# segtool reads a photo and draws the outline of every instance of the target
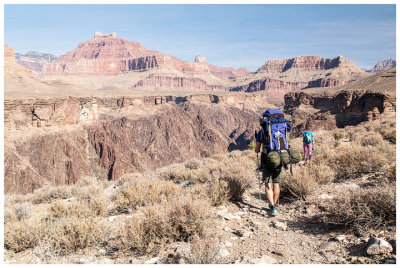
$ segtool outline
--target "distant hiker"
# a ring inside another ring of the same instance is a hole
[[[307,164],[307,160],[311,163],[312,152],[314,143],[314,134],[311,130],[311,127],[309,126],[305,129],[307,130],[303,132],[303,140],[304,158],[304,159]]]
[[[31,112],[32,114],[32,121],[39,120],[41,120],[39,116],[35,113],[35,108],[32,108]]]
[[[286,151],[286,153],[289,157],[291,162],[291,158],[287,152],[290,149],[287,142],[286,133],[291,131],[291,123],[283,117],[283,112],[279,109],[269,109],[263,114],[263,118],[260,123],[261,125],[261,129],[257,134],[255,152],[259,154],[262,145],[261,161],[262,175],[262,183],[265,183],[265,192],[270,205],[267,214],[271,216],[277,215],[277,206],[280,190],[281,175],[283,155],[280,151]],[[267,155],[272,156],[278,155],[278,159],[275,158],[271,160]],[[275,159],[279,163],[272,163]],[[269,154],[272,152],[277,152],[275,153]]]

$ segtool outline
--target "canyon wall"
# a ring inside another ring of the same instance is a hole
[[[253,138],[254,130],[258,129],[259,107],[267,104],[268,96],[247,94],[215,95],[206,94],[177,97],[169,96],[82,98],[73,97],[38,99],[5,99],[5,193],[28,193],[48,184],[55,185],[73,184],[84,176],[95,176],[103,179],[116,180],[126,173],[151,171],[157,168],[177,162],[185,161],[193,157],[205,157],[235,149],[246,149]]]
[[[383,117],[396,117],[396,69],[394,68],[380,74],[354,82],[345,86],[331,88],[324,91],[312,90],[305,90],[287,93],[285,96],[285,113],[291,114],[294,127],[291,135],[295,136],[301,135],[307,126],[312,126],[313,129],[325,129],[329,130],[350,125],[355,125],[361,122],[379,119]]]

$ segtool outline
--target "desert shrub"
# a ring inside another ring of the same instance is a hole
[[[190,170],[194,170],[198,169],[201,165],[202,164],[201,161],[195,158],[192,159],[184,163],[185,168]]]
[[[384,139],[389,141],[390,142],[394,144],[396,143],[396,130],[394,129],[384,129],[379,133],[381,133]]]
[[[21,204],[17,204],[15,207],[14,212],[15,217],[19,220],[26,218],[27,218],[30,216],[32,207],[32,204],[28,202],[25,202]]]
[[[104,198],[100,197],[94,197],[84,200],[79,200],[71,204],[68,204],[61,200],[57,200],[56,202],[53,202],[49,208],[49,216],[52,218],[63,218],[74,217],[81,218],[99,216],[103,216],[107,213],[107,209],[108,203]]]
[[[229,190],[227,181],[220,180],[219,178],[215,178],[209,183],[207,192],[213,206],[218,206],[224,203],[228,200],[229,200]]]
[[[67,199],[71,197],[72,195],[70,189],[70,187],[66,186],[53,187],[49,186],[45,186],[35,191],[32,198],[32,203],[35,204],[46,203],[50,203],[54,200],[59,199]]]
[[[378,133],[374,132],[363,135],[361,135],[355,138],[354,141],[362,145],[363,146],[376,146],[380,145],[383,141],[383,140],[382,136]]]
[[[190,264],[217,264],[222,263],[219,254],[219,247],[212,240],[212,234],[208,234],[206,235],[200,236],[196,234],[189,240],[190,246],[190,252],[183,256],[185,263]]]
[[[384,167],[388,160],[388,156],[383,154],[379,147],[364,146],[355,144],[350,144],[341,146],[335,153],[334,157],[331,156],[328,161],[328,165],[332,167],[337,173],[337,179],[346,179],[350,178],[355,175],[366,173],[383,171],[383,167]]]
[[[101,186],[102,185],[94,184],[88,184],[90,185],[79,186],[81,185],[76,185],[72,186],[71,191],[72,195],[78,199],[81,200],[85,200],[89,199],[94,196],[100,196],[103,194],[103,190]]]
[[[165,243],[175,241],[186,241],[192,236],[196,234],[202,234],[207,225],[208,217],[207,209],[208,204],[203,201],[195,201],[190,198],[175,198],[171,200],[145,207],[143,212],[143,216],[131,218],[119,231],[119,235],[111,243],[112,246],[124,251],[131,250],[139,254],[153,253],[159,250]]]
[[[116,186],[122,186],[129,187],[140,181],[143,181],[144,177],[144,175],[139,173],[127,173],[129,174],[125,174],[119,178],[115,185]]]
[[[48,224],[49,226],[43,243],[47,244],[52,250],[54,252],[60,254],[66,254],[76,252],[81,249],[99,245],[105,242],[108,237],[109,230],[99,217],[83,217],[71,216],[73,217],[59,219],[54,221],[50,220]]]
[[[46,224],[42,222],[39,218],[29,218],[27,219],[17,220],[13,221],[9,221],[4,224],[4,244],[7,249],[19,252],[30,248],[34,248],[38,243],[43,236],[45,232],[46,228]]]
[[[315,174],[310,173],[307,168],[300,168],[293,171],[293,176],[288,172],[283,172],[282,177],[281,186],[286,190],[293,196],[300,199],[305,199],[307,195],[312,194],[316,188],[318,184],[316,180]]]
[[[388,180],[390,182],[395,182],[396,180],[396,164],[394,164],[390,166],[386,169],[385,176]]]
[[[252,172],[247,168],[233,164],[221,172],[220,180],[227,182],[228,192],[228,197],[234,200],[242,200],[242,197],[245,191],[250,188],[250,181],[253,176]]]
[[[343,129],[336,129],[338,130],[334,131],[333,136],[335,140],[339,140],[344,139],[347,135],[345,134],[347,134],[345,130]]]
[[[190,180],[194,180],[195,178],[194,174],[196,173],[191,170],[186,169],[184,165],[182,164],[174,164],[160,169],[157,174],[159,178],[166,180],[170,180],[178,183]]]
[[[155,203],[160,202],[164,199],[168,199],[172,196],[177,195],[181,191],[181,187],[169,181],[152,181],[139,183],[130,187],[123,189],[120,194],[117,198],[115,202],[117,205],[117,210],[133,209],[139,206],[150,205]]]
[[[396,222],[396,190],[394,184],[385,184],[374,188],[361,189],[356,192],[347,192],[332,200],[326,203],[327,214],[325,217],[325,222],[342,225],[355,228],[367,229],[368,228],[377,228],[383,225],[394,225]]]

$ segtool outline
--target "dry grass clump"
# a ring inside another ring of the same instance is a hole
[[[196,234],[201,235],[207,226],[208,218],[207,208],[209,205],[206,201],[196,200],[189,198],[177,198],[171,200],[145,207],[143,212],[143,216],[131,218],[120,231],[118,236],[111,241],[111,246],[123,251],[129,250],[134,252],[139,255],[157,252],[165,243],[175,241],[186,241],[192,236]]]
[[[115,203],[117,204],[117,210],[122,211],[129,209],[134,209],[140,206],[151,205],[155,203],[158,203],[165,199],[169,200],[172,196],[176,196],[182,192],[182,187],[178,186],[174,183],[169,181],[143,181],[145,182],[138,183],[130,187],[124,188],[116,199]]]
[[[384,184],[384,185],[377,187],[358,190],[357,192],[348,192],[344,193],[339,197],[326,203],[327,214],[325,217],[325,222],[337,224],[358,229],[376,228],[383,225],[395,225],[396,221],[396,190],[394,184]]]
[[[83,249],[100,245],[108,239],[109,234],[109,230],[100,217],[84,217],[72,216],[72,217],[60,219],[55,221],[49,220],[48,227],[43,243],[47,245],[54,252],[58,254],[69,254]]]
[[[5,248],[13,251],[18,252],[31,248],[35,247],[43,236],[46,230],[46,225],[38,218],[26,218],[19,220],[12,220],[5,222],[4,227],[4,242]]]

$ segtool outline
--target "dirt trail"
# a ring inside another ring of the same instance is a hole
[[[284,263],[288,264],[298,263],[384,263],[385,256],[369,257],[365,254],[365,248],[370,235],[377,235],[384,239],[395,236],[395,229],[378,233],[366,233],[357,238],[350,229],[339,230],[323,224],[318,217],[324,209],[318,205],[326,198],[333,198],[334,193],[345,188],[359,187],[358,183],[363,181],[350,181],[340,184],[331,184],[320,187],[313,195],[308,197],[306,201],[300,200],[294,200],[284,196],[280,197],[280,203],[277,217],[266,217],[266,199],[263,187],[259,187],[255,176],[250,190],[246,192],[243,202],[230,202],[216,209],[216,232],[222,249],[221,254],[225,263]]]

